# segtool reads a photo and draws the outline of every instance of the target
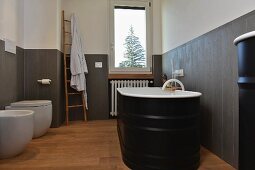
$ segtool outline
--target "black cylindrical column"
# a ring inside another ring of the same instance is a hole
[[[238,82],[239,88],[239,170],[251,170],[255,169],[255,32],[251,32],[243,35],[237,38],[234,43],[238,48],[238,66],[239,72],[238,70],[239,76]]]

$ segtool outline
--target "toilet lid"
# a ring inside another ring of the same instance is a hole
[[[51,101],[49,100],[24,100],[26,101],[22,101],[11,103],[12,108],[13,107],[26,107],[24,106],[29,107],[29,106],[31,107],[35,107],[49,105],[51,104]]]

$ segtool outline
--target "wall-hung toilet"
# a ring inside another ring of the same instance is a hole
[[[37,138],[43,135],[47,132],[50,127],[52,120],[52,105],[51,101],[47,100],[24,100],[26,101],[22,101],[11,103],[11,105],[5,108],[8,110],[30,110],[34,111],[34,129],[33,138]]]

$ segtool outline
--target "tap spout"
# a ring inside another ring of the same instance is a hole
[[[185,89],[183,83],[177,79],[170,79],[166,81],[163,85],[162,90],[166,90],[165,89],[169,83],[175,82],[179,84],[181,87],[182,91],[186,90]]]

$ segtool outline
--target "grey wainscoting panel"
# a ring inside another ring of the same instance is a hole
[[[55,49],[26,49],[25,52],[25,99],[32,100],[51,100],[53,105],[53,119],[51,127],[58,127],[62,124],[63,120],[64,110],[64,101],[63,93],[64,95],[63,70],[63,58],[61,52]],[[44,78],[51,79],[52,81],[50,85],[42,85],[36,81]]]
[[[0,77],[1,81],[0,86],[0,95],[1,93],[0,102],[0,109],[4,109],[4,106],[8,105],[12,102],[19,101],[17,100],[22,100],[24,97],[24,80],[23,82],[24,76],[24,50],[21,48],[17,47],[17,49],[16,54],[12,54],[4,51],[4,41],[0,40]]]
[[[174,64],[174,69],[179,69],[183,68],[185,73],[185,77],[181,78],[187,90],[199,91],[203,93],[201,100],[201,143],[206,147],[215,153],[223,159],[235,167],[238,167],[238,114],[239,114],[237,77],[238,79],[237,50],[232,41],[238,36],[244,33],[255,30],[255,11],[250,13],[224,25],[197,38],[164,54],[162,60],[163,73],[167,73],[169,77],[171,74],[171,59]]]
[[[153,68],[154,82],[154,86],[158,87],[161,86],[162,86],[162,55],[153,55],[153,59],[152,57],[153,63]]]
[[[17,47],[16,55],[17,59],[17,86],[16,88],[18,93],[17,94],[17,100],[20,101],[18,100],[23,100],[24,98],[24,49],[19,47]]]
[[[109,117],[109,108],[108,87],[108,55],[104,54],[87,54],[86,57],[88,68],[89,73],[86,75],[87,81],[88,104],[89,109],[88,114],[88,119],[91,120],[101,120],[108,119]],[[95,62],[102,62],[103,67],[101,68],[95,68]]]
[[[108,64],[107,55],[101,54],[86,54],[86,58],[88,69],[88,74],[86,74],[87,85],[88,103],[88,109],[87,113],[88,117],[88,120],[104,120],[109,118],[108,88]],[[58,96],[58,100],[56,100],[58,108],[61,109],[61,113],[65,112],[65,101],[60,99],[65,99],[64,93],[61,92],[64,91],[64,80],[62,79],[64,71],[57,71],[58,76],[57,76],[59,84],[61,81],[63,86],[59,85],[57,87],[62,88],[56,95]],[[69,111],[69,120],[72,121],[80,120],[84,120],[84,116],[82,108],[71,108]],[[69,95],[69,104],[71,105],[82,104],[81,97],[77,95]],[[102,68],[95,68],[95,62],[102,62],[103,66]],[[64,65],[62,61],[57,63],[59,68]],[[68,79],[70,79],[72,74],[68,70]],[[68,90],[76,92],[70,87],[68,87]],[[63,120],[63,117],[60,118]]]
[[[65,121],[65,87],[64,82],[65,84],[64,77],[64,57],[63,53],[58,50],[57,51],[57,81],[58,85],[56,86],[59,87],[55,90],[57,90],[57,101],[58,115],[58,122],[61,123],[64,121]]]

